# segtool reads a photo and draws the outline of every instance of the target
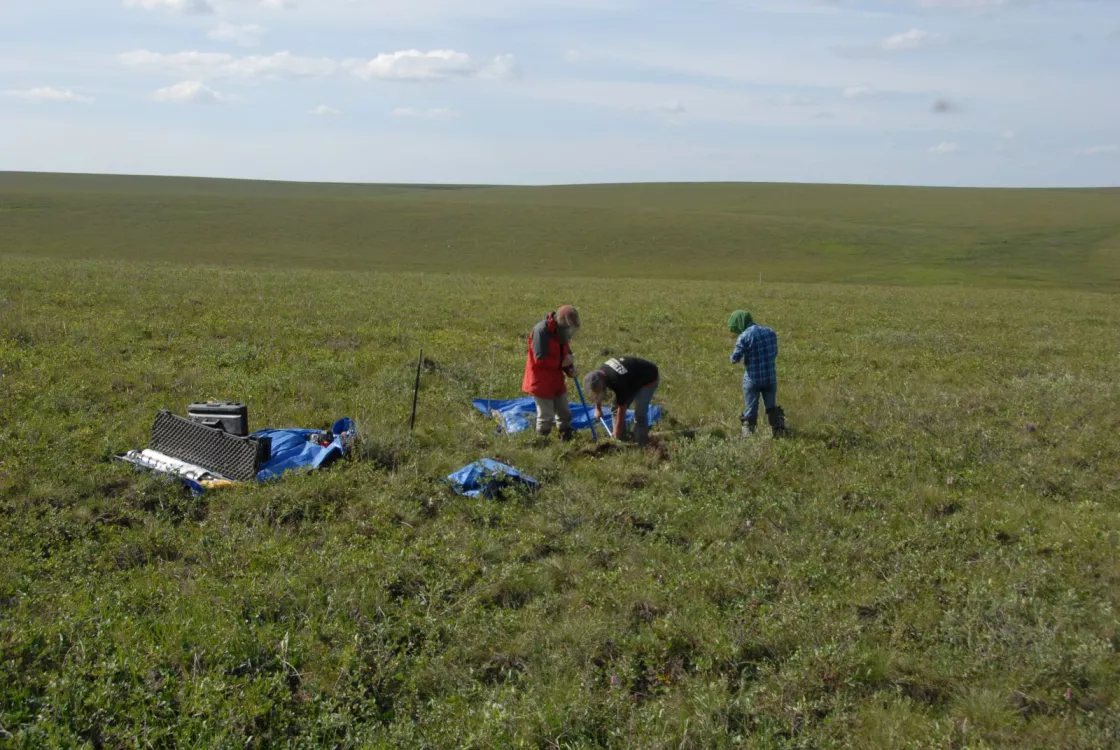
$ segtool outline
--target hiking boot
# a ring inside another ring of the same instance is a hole
[[[767,410],[767,416],[769,424],[773,432],[773,436],[776,438],[784,437],[787,433],[787,428],[784,411],[780,405],[774,408]]]

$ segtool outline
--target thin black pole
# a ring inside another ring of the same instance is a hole
[[[423,351],[421,348],[419,355],[417,365],[414,389],[414,395],[412,407],[412,412],[410,422],[410,433],[414,428],[416,417],[421,371],[423,360]]]

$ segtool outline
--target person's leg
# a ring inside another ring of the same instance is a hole
[[[743,426],[743,435],[754,435],[758,419],[760,390],[756,387],[748,380],[744,380],[744,395],[746,406],[746,411],[742,414],[741,419]]]
[[[781,437],[787,432],[784,411],[777,403],[776,395],[777,391],[777,383],[767,388],[764,397],[768,421],[773,433],[774,437]]]
[[[540,398],[535,397],[534,400],[536,404],[537,412],[536,430],[539,435],[546,437],[551,433],[556,416],[554,403],[554,399]]]
[[[563,394],[554,400],[553,406],[561,440],[571,440],[573,433],[572,426],[572,414],[566,394]]]
[[[777,384],[772,384],[760,390],[764,405],[768,413],[777,407],[776,393],[777,395]]]
[[[630,408],[628,404],[619,407],[616,403],[610,406],[610,411],[612,431],[616,425],[622,425],[619,429],[619,439],[625,441],[629,439],[629,426],[626,420],[626,415]]]
[[[635,397],[634,406],[636,417],[636,443],[641,447],[648,443],[649,427],[648,413],[653,396],[659,386],[659,382],[655,382],[639,390]]]

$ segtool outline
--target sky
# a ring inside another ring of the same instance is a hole
[[[0,0],[0,170],[182,175],[314,181],[527,184],[672,181],[763,181],[990,186],[1120,186],[1120,0]]]

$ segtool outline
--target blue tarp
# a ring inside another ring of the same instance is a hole
[[[476,399],[472,402],[475,408],[485,415],[492,416],[491,412],[496,411],[507,433],[513,434],[529,429],[534,425],[536,417],[536,408],[533,398],[527,397],[509,400],[498,400]],[[594,407],[590,406],[585,410],[581,403],[570,403],[573,417],[572,425],[574,429],[589,429],[594,417]],[[657,424],[662,418],[661,408],[652,404],[648,409],[649,425]],[[604,404],[603,411],[607,427],[613,430],[613,421],[608,404]],[[629,410],[626,416],[627,425],[633,425],[636,419],[634,410]],[[596,426],[600,427],[601,423],[596,422]]]
[[[522,474],[514,468],[490,459],[482,459],[448,476],[446,480],[457,494],[469,497],[482,497],[493,498],[501,493],[506,487],[519,486],[535,489],[539,486],[537,481]]]
[[[260,481],[266,481],[280,476],[290,471],[302,469],[315,470],[344,456],[347,450],[343,438],[354,431],[352,419],[344,418],[334,424],[331,431],[335,440],[325,447],[316,442],[309,441],[307,437],[321,432],[317,430],[289,429],[264,430],[253,433],[251,437],[267,437],[272,438],[271,459],[262,466],[256,477]]]

